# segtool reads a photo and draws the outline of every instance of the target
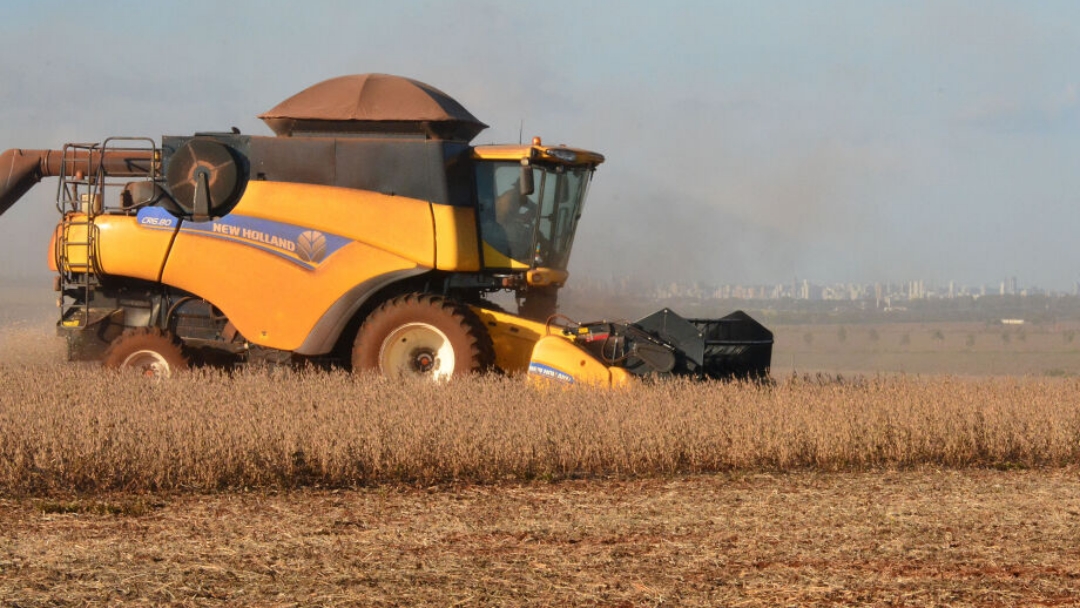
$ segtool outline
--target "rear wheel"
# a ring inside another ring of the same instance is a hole
[[[425,377],[435,380],[445,380],[452,377],[485,370],[491,367],[494,359],[493,349],[489,335],[481,322],[467,306],[438,296],[410,294],[389,300],[378,307],[363,323],[354,342],[352,360],[353,370],[374,370],[389,377]]]
[[[137,328],[126,330],[110,344],[103,362],[106,367],[117,369],[133,369],[148,377],[168,378],[177,372],[189,368],[189,363],[179,343],[171,333],[155,328]]]

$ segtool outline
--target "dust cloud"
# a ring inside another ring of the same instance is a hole
[[[43,285],[35,281],[0,279],[0,363],[7,365],[16,364],[47,365],[63,361],[66,356],[63,339],[57,336],[55,328],[57,318],[56,297],[49,284]]]

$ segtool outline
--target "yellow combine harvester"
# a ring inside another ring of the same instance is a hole
[[[308,88],[260,116],[277,136],[251,136],[233,132],[142,138],[111,138],[99,144],[67,144],[60,150],[9,150],[0,155],[0,215],[43,177],[57,176],[60,217],[48,258],[62,298],[58,332],[67,337],[70,357],[166,375],[194,363],[233,365],[249,362],[328,362],[400,376],[418,374],[438,378],[490,369],[613,386],[647,373],[760,379],[768,374],[773,334],[741,312],[717,320],[685,320],[667,309],[635,323],[567,323],[555,318],[557,291],[566,283],[569,255],[590,180],[603,155],[585,150],[544,144],[471,146],[469,142],[486,126],[443,92],[411,79],[367,73],[331,79]],[[485,298],[505,289],[516,294],[517,314],[509,314]]]

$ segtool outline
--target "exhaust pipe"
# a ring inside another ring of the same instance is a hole
[[[66,151],[10,149],[0,154],[0,217],[44,177],[59,176],[64,164],[82,171],[89,176],[97,176],[101,171],[106,175],[120,177],[142,177],[150,173],[154,159],[154,152],[148,149],[126,150],[70,150]]]

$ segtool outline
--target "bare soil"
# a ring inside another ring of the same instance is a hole
[[[591,480],[418,488],[393,484],[359,490],[160,495],[98,495],[93,497],[0,499],[0,604],[7,606],[158,605],[577,606],[827,606],[832,605],[949,606],[1080,605],[1080,479],[1075,468],[1001,471],[983,469],[691,476],[629,481]]]

